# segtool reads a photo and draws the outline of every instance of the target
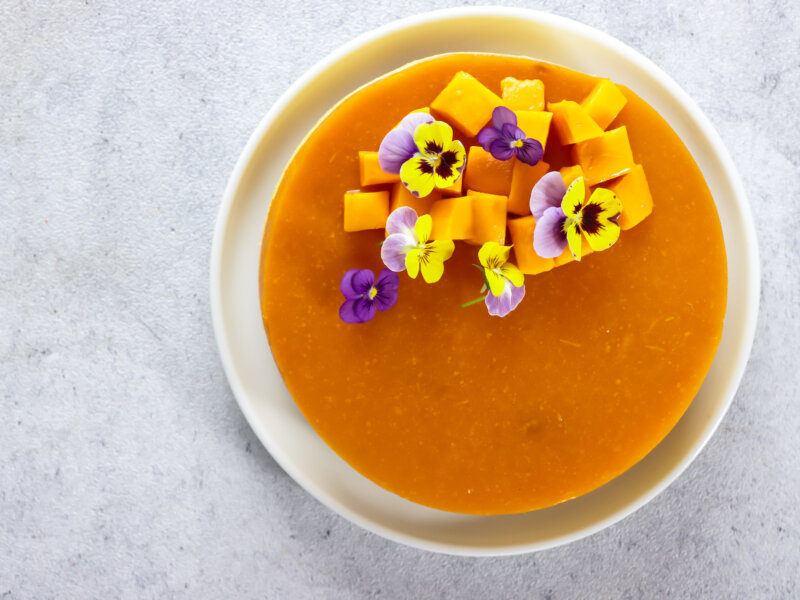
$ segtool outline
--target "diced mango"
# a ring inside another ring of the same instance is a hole
[[[551,270],[555,265],[554,259],[550,258],[543,258],[538,255],[533,248],[533,236],[535,225],[535,221],[533,215],[529,215],[521,218],[513,219],[508,220],[508,226],[516,260],[516,264],[524,274],[537,274]]]
[[[593,186],[621,175],[627,172],[634,166],[634,162],[626,127],[624,126],[605,132],[601,136],[576,144],[573,148],[573,158],[582,168],[588,185]]]
[[[581,106],[587,113],[602,129],[606,129],[613,121],[625,105],[627,103],[627,99],[622,92],[614,83],[607,79],[604,79],[597,83],[593,89],[581,103]]]
[[[468,190],[467,196],[472,197],[473,219],[473,237],[467,240],[469,244],[480,245],[490,241],[494,241],[503,246],[505,242],[507,205],[508,201],[507,197]]]
[[[344,230],[350,232],[373,229],[384,229],[389,213],[389,195],[388,191],[366,192],[351,191],[344,194]]]
[[[553,114],[545,111],[521,111],[515,111],[517,118],[517,126],[525,133],[527,137],[535,139],[541,143],[543,151],[546,147],[551,122]]]
[[[562,167],[559,171],[564,181],[566,187],[568,187],[576,178],[584,176],[583,171],[580,165],[575,165],[569,166]]]
[[[430,211],[432,222],[431,239],[436,240],[464,240],[474,237],[473,228],[473,198],[469,196],[451,198],[444,198],[434,203]]]
[[[513,158],[513,163],[512,176],[508,204],[508,211],[518,215],[525,215],[530,214],[530,198],[532,189],[535,184],[549,169],[549,164],[542,161],[533,166],[530,166]]]
[[[359,151],[360,182],[361,186],[366,186],[396,182],[400,180],[398,174],[393,174],[387,173],[380,168],[378,157],[378,152]]]
[[[422,107],[424,108],[415,109],[406,114],[415,113],[420,113],[431,114],[431,111],[429,107]],[[395,128],[399,126],[401,122],[398,122],[395,126]]]
[[[502,99],[505,106],[513,110],[521,110],[540,111],[544,110],[544,83],[540,80],[518,80],[512,77],[506,77],[501,81]]]
[[[491,120],[493,108],[503,105],[502,99],[490,90],[470,74],[460,70],[433,101],[430,106],[434,111],[444,116],[449,123],[454,125],[472,138]]]
[[[441,193],[435,189],[430,195],[423,198],[418,198],[411,194],[400,181],[392,185],[390,207],[390,212],[393,212],[396,208],[404,206],[413,208],[418,215],[429,214],[434,202],[441,198]]]
[[[508,195],[510,191],[513,165],[513,161],[500,161],[496,159],[488,152],[479,146],[470,146],[468,153],[467,162],[464,177],[464,184],[469,189],[497,195]]]
[[[642,165],[635,165],[627,174],[610,182],[605,186],[616,194],[622,204],[622,212],[619,218],[618,222],[622,230],[627,230],[637,225],[651,213],[653,208],[653,201]]]
[[[562,254],[554,259],[555,265],[557,267],[575,261],[574,257],[568,245],[562,253]],[[581,242],[582,259],[593,252],[584,235],[581,238],[582,244]]]
[[[553,125],[560,139],[563,144],[572,144],[601,136],[603,131],[577,102],[565,100],[560,102],[547,104],[547,110],[553,113]]]
[[[463,195],[463,185],[464,179],[463,174],[454,184],[449,187],[445,188],[440,188],[441,194],[445,196],[459,196]]]

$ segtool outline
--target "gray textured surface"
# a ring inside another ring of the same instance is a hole
[[[402,15],[445,5],[431,1],[291,2],[20,2],[0,0],[0,239],[0,392],[0,598],[481,598],[798,597],[800,593],[800,492],[798,395],[800,212],[800,6],[792,0],[723,2],[616,0],[591,5],[571,0],[520,5],[549,9],[606,30],[654,60],[697,100],[723,136],[743,176],[757,222],[763,261],[762,311],[750,366],[728,416],[706,449],[676,484],[628,519],[588,539],[547,552],[507,559],[462,559],[430,554],[392,544],[356,528],[318,504],[287,477],[254,438],[227,386],[212,339],[207,282],[211,234],[224,184],[249,134],[280,93],[308,67],[344,41]]]

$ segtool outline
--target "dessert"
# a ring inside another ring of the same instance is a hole
[[[275,360],[298,407],[327,444],[354,468],[379,485],[410,500],[444,510],[474,514],[504,514],[539,509],[591,491],[634,465],[664,438],[690,404],[711,363],[722,332],[727,277],[724,244],[714,203],[700,172],[682,142],[657,113],[631,91],[610,82],[531,59],[481,54],[454,54],[418,61],[361,88],[338,104],[309,135],[288,166],[274,196],[264,236],[260,280],[264,323]],[[438,155],[459,177],[444,187],[380,168],[382,140],[413,112],[420,124],[446,123],[452,134]],[[580,225],[580,210],[594,199],[608,208],[620,203],[619,218],[606,221],[619,235],[607,247],[577,231],[558,254],[536,251],[544,238],[536,232],[555,203],[532,211],[531,194],[538,183],[557,180],[564,190],[544,197],[584,197],[584,203],[565,216]],[[381,243],[402,231],[386,227],[392,216],[413,210],[415,242],[440,256],[435,268],[421,262],[424,251],[387,270]],[[495,121],[498,106],[510,111],[527,137],[509,140],[510,159],[479,142],[485,128],[505,132]],[[510,291],[515,307],[500,318],[490,315],[490,297],[497,286]],[[353,312],[357,298],[367,298],[371,321],[355,324],[341,320],[340,305]],[[529,165],[524,142],[531,138],[541,143],[541,156]],[[507,273],[497,282],[486,271]]]

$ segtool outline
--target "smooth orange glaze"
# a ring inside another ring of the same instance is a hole
[[[606,251],[526,279],[526,297],[518,309],[505,318],[490,317],[482,303],[461,310],[458,305],[475,297],[483,281],[473,266],[478,249],[458,241],[442,281],[432,286],[402,274],[398,304],[365,325],[349,325],[339,321],[340,279],[349,268],[383,269],[377,245],[384,238],[381,231],[345,233],[342,228],[342,193],[359,185],[358,150],[376,150],[383,136],[409,111],[428,104],[460,69],[469,72],[498,94],[503,77],[544,80],[547,101],[582,100],[598,79],[524,58],[466,54],[443,56],[416,63],[370,85],[344,100],[312,133],[292,161],[273,199],[263,245],[261,273],[263,316],[273,354],[296,403],[322,438],[354,468],[380,485],[415,502],[450,511],[479,514],[515,513],[549,506],[593,490],[638,462],[671,430],[691,402],[709,368],[720,338],[726,302],[726,260],[718,214],[700,171],[677,136],[652,108],[624,87],[628,102],[611,127],[627,125],[635,160],[644,166],[654,199],[654,213]],[[572,163],[556,136],[548,145],[545,159],[554,171]]]

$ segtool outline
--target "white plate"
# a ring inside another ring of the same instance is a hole
[[[433,551],[469,555],[502,555],[545,549],[587,536],[625,517],[654,497],[679,475],[704,446],[726,412],[741,379],[754,336],[760,285],[756,238],[750,211],[739,177],[719,137],[695,103],[659,68],[626,45],[592,28],[561,17],[529,10],[493,7],[451,9],[427,13],[392,23],[349,42],[313,67],[285,92],[254,131],[230,178],[220,210],[213,243],[211,267],[211,295],[214,326],[222,362],[239,405],[259,439],[290,476],[325,505],[364,528],[401,543]],[[651,105],[670,123],[696,159],[716,200],[728,255],[728,305],[721,344],[700,392],[674,430],[639,464],[592,493],[547,509],[516,515],[483,517],[452,514],[414,504],[380,488],[353,470],[322,441],[297,409],[278,373],[262,327],[258,287],[259,245],[271,195],[293,151],[325,112],[354,89],[408,62],[436,54],[458,51],[483,51],[527,56],[608,78],[628,86]]]

